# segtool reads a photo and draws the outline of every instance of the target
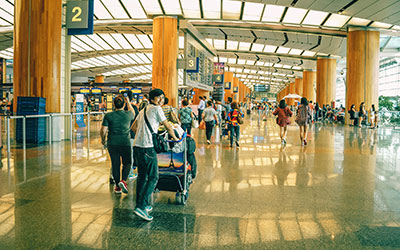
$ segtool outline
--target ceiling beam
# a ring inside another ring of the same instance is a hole
[[[252,70],[270,71],[275,72],[275,69],[277,73],[283,73],[288,74],[286,73],[292,74],[294,74],[290,72],[303,72],[303,70],[292,69],[278,68],[265,66],[251,65],[237,64],[233,64],[225,63],[225,65],[229,67],[240,68],[244,68]]]
[[[149,66],[153,65],[150,63],[147,64],[128,64],[118,65],[100,66],[87,68],[71,69],[72,73],[75,73],[87,71],[94,73],[103,73],[115,70],[117,70],[131,67],[138,66]]]
[[[235,54],[239,56],[240,59],[240,55],[251,56],[251,55],[255,57],[255,56],[259,56],[276,57],[292,59],[305,60],[316,61],[317,59],[317,57],[316,56],[312,57],[307,57],[299,55],[282,54],[274,53],[261,52],[249,51],[228,50],[227,50],[217,50],[219,55],[225,53]]]
[[[327,36],[343,37],[343,38],[347,37],[347,31],[335,30],[327,29],[319,27],[312,27],[292,26],[280,24],[254,23],[254,22],[231,21],[214,20],[189,20],[196,28],[227,28],[231,29],[252,30],[256,30],[267,31],[265,30],[274,31],[287,32],[305,34],[309,34]]]
[[[115,50],[99,50],[95,51],[79,52],[75,52],[71,53],[71,61],[74,62],[91,58],[109,55],[123,54],[136,53],[152,53],[152,49],[119,49]]]

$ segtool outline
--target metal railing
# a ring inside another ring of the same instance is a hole
[[[48,119],[47,134],[47,140],[50,146],[53,140],[52,135],[53,117],[70,117],[70,134],[69,138],[71,142],[73,141],[74,123],[73,125],[74,118],[72,117],[80,115],[87,116],[87,137],[90,142],[90,133],[91,115],[103,115],[107,112],[83,112],[81,113],[54,113],[38,115],[14,116],[5,116],[6,130],[6,136],[7,158],[7,165],[9,173],[10,169],[11,163],[10,165],[11,151],[11,130],[10,121],[15,120],[22,119],[22,142],[24,153],[25,155],[26,147],[26,120],[34,118],[44,118]]]

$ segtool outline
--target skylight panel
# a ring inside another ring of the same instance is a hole
[[[8,2],[6,1],[2,1],[1,5],[0,3],[0,8],[4,9],[7,12],[11,15],[15,14],[14,13],[14,6]]]
[[[213,39],[209,38],[206,38],[206,40],[212,47],[213,45]]]
[[[152,48],[152,43],[148,36],[143,34],[141,35],[137,35],[137,36],[140,41],[144,46],[144,48]]]
[[[120,65],[123,64],[123,63],[117,60],[110,56],[104,56],[104,59],[111,61],[112,63],[116,65]]]
[[[301,70],[303,69],[299,66],[293,66],[292,69],[297,70]]]
[[[300,55],[303,51],[304,50],[296,49],[292,48],[289,52],[290,55]]]
[[[96,1],[96,3],[94,5],[94,15],[99,19],[113,19],[113,18],[103,5],[101,1]]]
[[[209,19],[220,19],[221,3],[221,1],[211,0],[202,0],[202,2],[204,18]]]
[[[160,6],[158,0],[145,0],[141,2],[147,14],[163,14]]]
[[[113,59],[114,58],[123,64],[130,64],[130,62],[126,60],[122,57],[119,55],[112,55]]]
[[[248,51],[250,48],[251,43],[245,42],[240,42],[239,45],[239,50],[244,50]]]
[[[332,14],[325,23],[324,26],[332,27],[336,27],[340,28],[341,27],[348,21],[350,17],[348,16],[336,14]]]
[[[102,1],[104,5],[115,19],[128,19],[129,17],[126,12],[121,5],[119,1],[111,0],[102,0]]]
[[[138,0],[122,0],[122,2],[124,5],[129,14],[132,18],[147,18],[147,17],[143,9]]]
[[[180,7],[179,0],[161,0],[162,5],[166,14],[169,15],[182,15],[182,12]],[[148,0],[144,0],[146,1]]]
[[[256,64],[258,66],[264,66],[264,62],[260,61],[257,61]]]
[[[135,34],[125,34],[125,36],[132,46],[136,49],[140,49],[144,48],[140,41],[138,39]]]
[[[305,18],[302,23],[302,24],[309,25],[315,25],[319,26],[325,19],[327,17],[328,13],[326,12],[311,10],[310,10]]]
[[[264,4],[259,3],[245,2],[245,4],[243,14],[243,20],[254,21],[260,21],[262,12],[264,7]]]
[[[287,47],[280,46],[277,51],[277,53],[281,54],[285,54],[289,52],[290,48],[285,48]]]
[[[312,51],[304,51],[302,55],[304,56],[308,56],[313,57],[316,53]]]
[[[287,11],[283,20],[284,23],[291,23],[300,24],[304,17],[307,12],[307,10],[305,9],[296,8],[292,7],[289,7]]]
[[[238,60],[237,64],[241,64],[241,65],[245,64],[246,60],[242,59],[238,59]]]
[[[183,36],[179,36],[178,40],[179,44],[179,49],[184,49],[184,37]]]
[[[262,44],[258,44],[254,43],[252,46],[251,51],[260,52],[262,52],[264,47],[264,45]]]
[[[83,52],[87,51],[87,50],[78,45],[71,41],[71,47],[77,51],[79,52]]]
[[[238,68],[237,67],[236,72],[241,73],[243,72],[243,68]]]
[[[141,58],[136,55],[138,54],[133,53],[129,53],[131,54],[128,54],[131,58],[140,64],[144,64],[144,62]]]
[[[109,45],[102,39],[96,34],[92,34],[94,35],[87,35],[87,37],[91,39],[95,42],[105,50],[112,50],[113,48]]]
[[[231,19],[238,20],[240,17],[240,15],[242,3],[241,1],[227,0],[223,0],[223,9],[222,7],[223,13],[223,19]]]
[[[151,62],[147,57],[145,54],[141,53],[137,53],[136,55],[145,63],[151,63]]]
[[[225,49],[225,40],[218,39],[214,39],[214,47],[217,49]]]
[[[12,25],[12,24],[0,18],[0,26],[8,26]]]
[[[225,62],[227,62],[227,58],[225,57],[219,57],[219,62],[227,63]]]
[[[95,58],[102,61],[106,64],[109,65],[113,65],[113,62],[108,61],[107,58],[106,58],[103,56],[99,57],[97,57]]]
[[[286,8],[282,6],[270,5],[268,3],[265,7],[265,8],[263,16],[262,21],[267,22],[280,22],[280,20],[285,9]]]
[[[184,14],[185,18],[201,18],[200,9],[199,0],[181,0],[182,7]]]
[[[265,44],[264,51],[264,52],[269,53],[274,53],[277,47],[278,46],[266,45]]]
[[[238,46],[238,42],[236,41],[232,41],[228,40],[227,43],[227,49],[230,50],[237,50]]]
[[[146,55],[149,59],[150,60],[152,61],[152,53],[145,53]],[[180,54],[181,58],[183,58],[183,56],[184,55]]]
[[[248,65],[254,65],[255,61],[253,60],[247,60],[246,63]]]
[[[214,62],[218,62],[218,57],[214,57],[214,61],[213,59]]]
[[[389,24],[381,22],[375,22],[377,21],[373,22],[370,26],[369,24],[369,27],[382,28],[387,29],[391,27],[392,25],[393,24]]]
[[[114,49],[122,49],[120,45],[112,38],[110,34],[97,34],[100,36]]]
[[[255,70],[251,70],[250,73],[252,74],[256,74],[258,72]]]
[[[132,47],[125,38],[122,34],[117,34],[117,33],[115,34],[111,34],[111,35],[115,40],[119,42],[119,43],[122,47],[124,49],[132,49]]]
[[[243,73],[249,73],[250,71],[250,69],[245,69],[244,68]]]
[[[228,61],[229,64],[236,64],[236,59],[234,58],[229,58]]]
[[[292,66],[288,65],[283,65],[283,68],[286,69],[291,69]]]
[[[352,17],[348,23],[350,25],[352,25],[365,26],[371,22],[370,20],[354,17]]]
[[[96,50],[102,50],[104,49],[100,46],[87,36],[83,35],[81,35],[77,38],[81,40]]]
[[[274,64],[274,67],[277,68],[282,68],[284,66],[281,64]]]

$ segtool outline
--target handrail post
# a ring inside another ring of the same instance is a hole
[[[23,149],[26,150],[26,118],[25,115],[22,119],[22,126],[23,142]]]
[[[10,118],[8,115],[6,119],[7,133],[7,158],[8,172],[10,172],[10,143],[11,145],[10,140]]]
[[[88,123],[87,127],[88,125],[87,132],[87,136],[89,140],[90,138],[90,121],[91,115],[90,117],[90,112],[88,112],[88,117],[87,115],[88,119]]]
[[[51,146],[52,142],[52,116],[50,113],[49,120],[49,131],[50,129],[49,134],[49,143]]]
[[[73,139],[73,115],[74,114],[70,113],[70,140],[72,143]]]

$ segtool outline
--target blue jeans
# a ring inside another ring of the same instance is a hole
[[[150,205],[151,196],[157,184],[159,178],[158,165],[157,155],[154,148],[145,148],[135,147],[135,155],[138,162],[138,174],[136,190],[136,206],[144,211],[145,207]]]
[[[239,142],[240,132],[240,126],[234,126],[230,125],[230,144],[232,145],[234,140],[234,136],[236,138],[236,142]]]
[[[181,126],[183,130],[187,132],[188,135],[191,135],[191,127],[192,129],[191,123],[182,123]]]

